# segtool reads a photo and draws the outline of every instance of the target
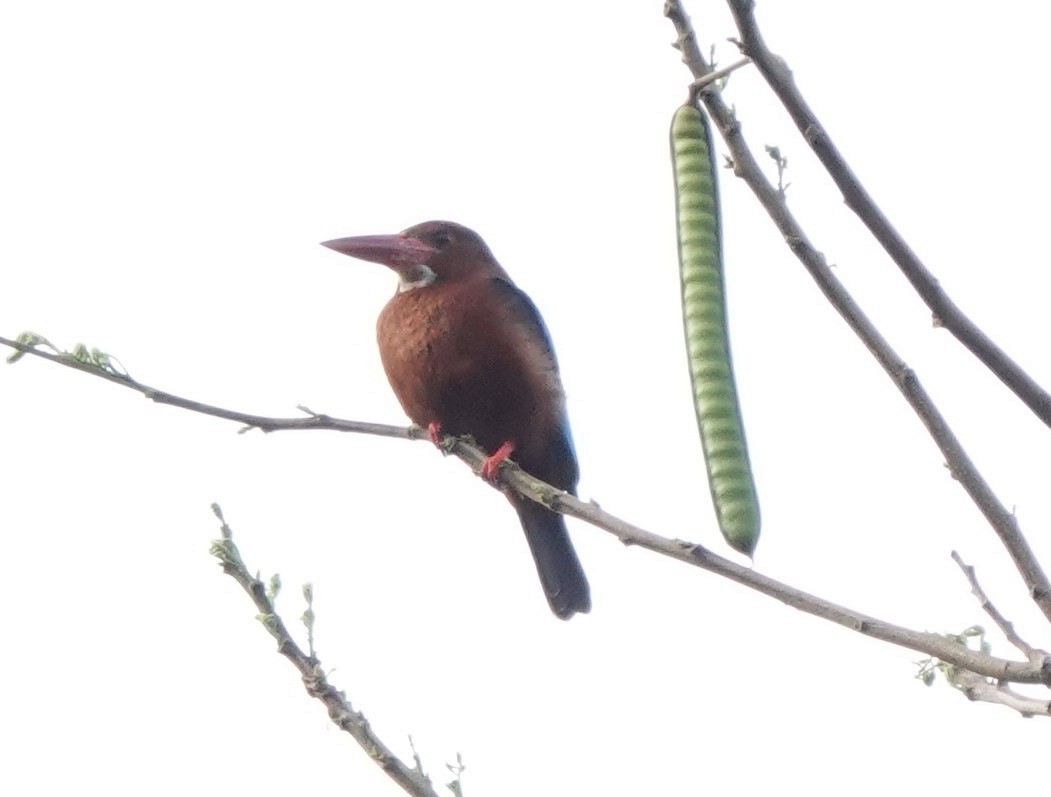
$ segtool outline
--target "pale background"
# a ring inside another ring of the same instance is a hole
[[[300,583],[315,583],[319,654],[334,680],[401,754],[410,733],[438,783],[459,750],[469,795],[1019,792],[1046,782],[1048,726],[914,681],[916,654],[857,636],[707,574],[635,549],[576,521],[569,524],[593,586],[594,612],[564,624],[549,614],[513,513],[499,495],[426,445],[331,433],[236,434],[235,425],[152,404],[127,390],[36,360],[0,368],[0,638],[0,790],[10,794],[399,794],[395,786],[329,721],[256,621],[250,602],[207,554],[218,529],[208,504],[221,502],[249,566],[284,578],[280,607],[299,632]],[[689,82],[659,2],[402,2],[7,3],[0,13],[0,335],[31,329],[68,348],[79,340],[117,355],[138,380],[200,400],[261,414],[294,415],[296,404],[352,419],[403,422],[376,355],[373,320],[394,288],[392,274],[317,246],[333,236],[394,231],[428,218],[451,218],[477,229],[542,310],[558,347],[582,472],[581,495],[646,528],[725,549],[714,523],[689,396],[679,314],[667,125]],[[741,183],[722,174],[734,357],[765,522],[756,564],[762,571],[850,607],[923,630],[956,631],[985,620],[948,552],[957,547],[1031,643],[1049,646],[1046,629],[998,544],[895,389],[825,302]],[[875,197],[960,304],[1043,384],[1051,384],[1048,341],[1046,37],[1051,14],[1042,4],[767,2],[758,11],[769,45],[789,61],[810,102]],[[815,242],[927,386],[1038,552],[1051,564],[1048,431],[943,331],[851,215],[755,71],[743,71],[727,87],[752,145],[778,144],[789,160],[790,200]],[[731,62],[733,25],[722,2],[694,0],[687,5],[702,38]]]

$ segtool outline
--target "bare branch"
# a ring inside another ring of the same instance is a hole
[[[958,671],[955,675],[955,681],[953,685],[965,694],[972,701],[988,702],[1003,705],[1018,712],[1024,717],[1042,716],[1051,717],[1051,704],[1048,700],[1029,697],[1000,684],[981,677],[972,672]]]
[[[942,453],[953,477],[960,483],[995,531],[1014,562],[1032,598],[1047,618],[1051,621],[1051,584],[1022,533],[1013,514],[1002,504],[971,460],[947,422],[920,383],[915,373],[899,356],[860,308],[827,264],[824,257],[812,244],[788,208],[784,198],[765,176],[740,132],[739,121],[717,93],[708,91],[699,97],[718,128],[732,155],[735,174],[749,186],[772,219],[793,252],[810,274],[827,299],[866,346],[919,417]],[[710,68],[699,47],[690,22],[678,0],[666,0],[665,12],[678,32],[677,46],[682,50],[684,60],[696,79],[708,73]]]
[[[796,87],[791,71],[783,60],[768,49],[755,21],[753,0],[727,0],[740,33],[742,51],[752,59],[788,112],[803,137],[825,167],[843,195],[846,205],[859,217],[913,286],[932,312],[936,323],[946,328],[1047,425],[1051,427],[1051,396],[998,346],[967,316],[954,304],[935,278],[879,208],[833,143],[825,129]]]
[[[635,545],[727,578],[809,614],[834,622],[858,633],[923,653],[983,676],[1011,682],[1051,684],[1051,672],[1027,662],[1015,662],[967,649],[936,634],[916,631],[889,623],[833,603],[775,580],[720,556],[697,544],[661,536],[638,527],[531,476],[507,459],[501,466],[499,481],[525,497],[614,534],[626,545]],[[269,431],[300,429],[328,429],[418,440],[428,440],[427,432],[414,427],[404,428],[343,420],[315,414],[306,419],[267,418],[214,407],[142,386],[128,378],[116,378],[97,367],[86,367],[72,359],[45,353],[0,337],[0,343],[43,358],[108,380],[153,398],[164,395],[163,403],[243,423]],[[487,457],[486,453],[466,439],[446,436],[441,449],[460,458],[478,475]]]
[[[291,430],[324,429],[406,439],[428,439],[425,432],[417,428],[336,419],[322,414],[317,414],[304,407],[298,408],[309,416],[305,418],[272,418],[226,409],[187,399],[143,384],[126,375],[120,375],[89,360],[80,359],[69,353],[61,352],[54,354],[40,350],[33,345],[0,337],[0,344],[15,349],[22,354],[30,354],[98,377],[138,392],[152,401],[243,424],[248,429],[258,429],[264,432]]]
[[[950,555],[961,569],[968,580],[972,592],[979,602],[981,607],[997,625],[1008,640],[1025,655],[1032,664],[1045,667],[1051,667],[1051,656],[1048,652],[1032,647],[1017,634],[1012,623],[1006,619],[992,603],[978,582],[974,567],[966,564],[955,549]]]
[[[439,797],[430,781],[419,767],[411,767],[404,763],[379,739],[362,713],[354,709],[344,694],[329,683],[318,659],[313,655],[306,655],[292,638],[277,612],[265,584],[250,573],[233,542],[231,529],[227,524],[218,505],[213,505],[213,511],[221,522],[221,539],[213,543],[212,552],[220,561],[224,573],[234,579],[252,599],[259,611],[258,619],[278,643],[278,652],[291,662],[300,673],[307,693],[324,704],[333,723],[351,736],[364,751],[407,793],[416,797]]]

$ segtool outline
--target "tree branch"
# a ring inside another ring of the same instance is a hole
[[[953,685],[973,701],[985,702],[1003,705],[1018,712],[1025,718],[1036,716],[1051,717],[1051,702],[1023,695],[1003,685],[981,677],[972,672],[958,671],[954,674]]]
[[[410,767],[402,761],[379,739],[362,713],[354,709],[344,694],[329,683],[319,661],[313,654],[305,654],[291,636],[276,609],[264,583],[250,573],[233,541],[231,529],[227,524],[218,505],[213,504],[213,511],[221,522],[221,539],[213,543],[212,552],[220,561],[224,573],[234,579],[252,599],[260,613],[258,619],[278,643],[278,652],[291,662],[300,673],[307,693],[324,704],[333,723],[352,737],[357,743],[405,792],[414,797],[439,797],[429,779],[424,773],[416,756],[416,767]]]
[[[979,584],[974,567],[966,564],[955,549],[951,554],[952,559],[958,564],[970,584],[972,593],[979,602],[980,606],[990,617],[1005,636],[1009,642],[1022,652],[1031,663],[1040,664],[1051,659],[1051,655],[1046,651],[1034,648],[1022,639],[1015,630],[1013,625],[993,604]]]
[[[635,545],[727,578],[809,614],[831,621],[861,634],[923,653],[983,676],[1009,682],[1051,684],[1051,669],[1045,665],[1007,660],[970,650],[936,634],[916,631],[863,614],[802,591],[726,559],[697,544],[658,535],[627,522],[529,475],[508,459],[500,468],[500,482],[527,498],[614,534],[626,545]],[[215,407],[186,399],[145,386],[126,376],[117,377],[98,366],[85,366],[71,357],[40,352],[30,345],[0,337],[1,344],[107,380],[141,393],[153,400],[269,431],[309,429],[327,429],[417,440],[428,439],[425,430],[347,421],[313,413],[306,419],[287,419],[263,417]],[[466,462],[477,475],[488,455],[467,439],[446,436],[441,448]]]
[[[768,49],[755,20],[753,0],[727,0],[740,33],[742,51],[752,59],[795,123],[802,136],[824,166],[843,195],[846,205],[858,216],[902,272],[932,312],[937,325],[945,327],[1047,425],[1051,427],[1051,396],[955,305],[936,279],[885,216],[851,169],[795,85],[791,71],[783,60]]]
[[[743,179],[772,219],[793,252],[807,270],[827,299],[866,346],[923,423],[944,457],[952,476],[959,482],[998,535],[1022,577],[1031,597],[1050,622],[1051,618],[1051,584],[1022,533],[1014,516],[1000,501],[975,466],[915,374],[894,350],[840,282],[821,254],[812,244],[788,208],[784,198],[765,176],[740,132],[740,125],[733,111],[728,108],[717,92],[706,91],[698,95],[717,126],[732,156],[735,175]],[[665,12],[678,32],[677,46],[694,77],[699,78],[712,71],[700,49],[690,21],[678,0],[665,0]]]
[[[345,420],[314,413],[305,407],[298,407],[309,417],[301,418],[273,418],[230,410],[187,399],[143,384],[133,379],[125,372],[119,372],[100,363],[77,357],[67,352],[48,353],[31,344],[0,337],[0,344],[15,349],[23,354],[29,354],[90,374],[138,392],[156,403],[177,407],[210,416],[242,423],[245,431],[255,428],[265,432],[289,430],[323,429],[405,439],[429,439],[425,431],[418,428]],[[14,362],[13,356],[8,362]]]

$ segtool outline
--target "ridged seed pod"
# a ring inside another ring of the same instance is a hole
[[[727,328],[717,188],[708,121],[696,106],[686,103],[675,112],[671,129],[672,156],[676,188],[678,238],[684,325],[693,396],[711,492],[721,532],[731,547],[751,556],[757,544],[760,531],[760,513],[733,373]]]

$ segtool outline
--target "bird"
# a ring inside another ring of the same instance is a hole
[[[389,266],[398,276],[397,291],[378,315],[377,340],[385,374],[406,415],[438,444],[444,435],[470,435],[487,454],[481,476],[495,482],[501,463],[510,456],[528,473],[575,496],[579,472],[566,409],[565,393],[550,335],[533,301],[514,283],[479,234],[464,226],[450,221],[426,221],[395,234],[346,237],[322,242],[323,246],[348,256]],[[560,620],[591,610],[590,588],[561,514],[506,489],[505,495],[516,510],[550,608]]]

